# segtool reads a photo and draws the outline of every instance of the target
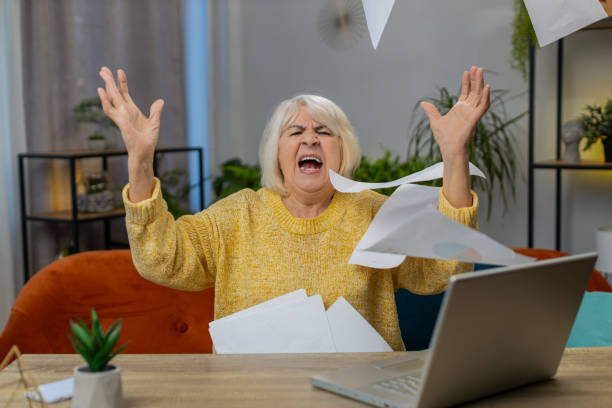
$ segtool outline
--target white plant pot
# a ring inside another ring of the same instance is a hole
[[[120,368],[117,366],[108,365],[112,369],[98,372],[91,372],[87,366],[75,367],[74,372],[74,389],[72,401],[72,408],[123,408],[123,401]]]

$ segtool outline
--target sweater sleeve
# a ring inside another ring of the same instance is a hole
[[[145,278],[161,285],[177,289],[194,291],[201,290],[214,285],[216,273],[214,250],[218,236],[214,221],[203,212],[195,216],[191,215],[184,216],[175,221],[173,216],[169,213],[166,203],[162,197],[160,181],[156,178],[152,198],[133,204],[129,199],[129,184],[123,190],[123,198],[126,214],[126,224],[133,262],[140,274]]]
[[[394,286],[395,290],[403,288],[417,294],[434,294],[439,293],[445,290],[451,275],[457,274],[473,270],[473,264],[469,263],[447,260],[407,257],[405,261],[393,271]],[[452,220],[477,230],[478,197],[475,192],[471,191],[473,201],[471,207],[455,208],[448,202],[440,187],[438,203],[438,211],[445,216]]]

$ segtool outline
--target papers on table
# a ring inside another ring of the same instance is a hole
[[[366,20],[371,41],[374,49],[376,49],[388,20],[395,1],[396,0],[362,0]]]
[[[304,289],[290,293],[209,323],[209,331],[217,354],[246,353],[297,353],[393,351],[376,330],[341,296],[326,312],[320,294],[308,297]]]
[[[607,17],[606,13],[598,0],[524,0],[525,5],[532,22],[540,46],[542,47],[568,35],[590,24]]]
[[[401,185],[381,207],[366,232],[357,245],[348,263],[377,268],[391,268],[400,265],[407,256],[440,259],[448,259],[469,262],[502,265],[508,265],[528,262],[534,260],[516,253],[484,234],[449,219],[437,211],[439,188],[416,185],[410,183],[432,180],[443,176],[443,163],[438,163],[421,171],[391,182],[383,183],[362,183],[345,178],[330,170],[330,180],[337,190],[343,192],[357,192],[369,189]],[[482,177],[485,175],[470,162],[470,174]]]
[[[53,403],[72,398],[74,386],[74,379],[73,377],[62,380],[53,382],[39,386],[38,388],[45,402],[49,403]],[[25,396],[30,399],[40,400],[38,394],[32,391],[33,392],[25,392]]]

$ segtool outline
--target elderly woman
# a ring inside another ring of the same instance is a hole
[[[128,153],[129,184],[125,187],[123,195],[126,211],[126,222],[134,263],[142,276],[161,285],[193,291],[215,286],[215,319],[303,287],[309,295],[320,294],[327,308],[340,296],[345,297],[383,337],[394,350],[404,350],[393,293],[401,287],[422,295],[443,291],[451,274],[467,271],[469,265],[449,261],[409,258],[397,268],[386,270],[373,269],[347,263],[352,251],[387,197],[374,192],[348,194],[335,191],[329,179],[329,169],[349,177],[360,162],[360,148],[352,127],[343,111],[332,102],[320,96],[300,95],[282,102],[276,109],[266,127],[260,146],[260,163],[262,167],[262,188],[258,191],[244,189],[216,203],[202,212],[175,220],[169,212],[160,192],[160,181],[153,176],[153,157],[158,138],[163,101],[158,99],[151,105],[149,118],[142,114],[129,95],[126,74],[120,69],[117,73],[118,85],[111,71],[104,66],[100,72],[107,89],[98,88],[104,111],[120,128]],[[439,197],[438,211],[454,220],[476,228],[478,199],[470,189],[468,165],[468,144],[476,123],[489,107],[489,86],[484,86],[482,68],[473,68],[463,73],[461,98],[448,114],[442,117],[432,104],[422,104],[445,162],[443,184]]]

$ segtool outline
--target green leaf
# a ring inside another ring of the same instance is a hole
[[[72,332],[75,337],[77,341],[85,347],[87,351],[91,352],[94,348],[94,344],[93,339],[91,333],[72,321],[70,321],[69,324],[71,328]]]

